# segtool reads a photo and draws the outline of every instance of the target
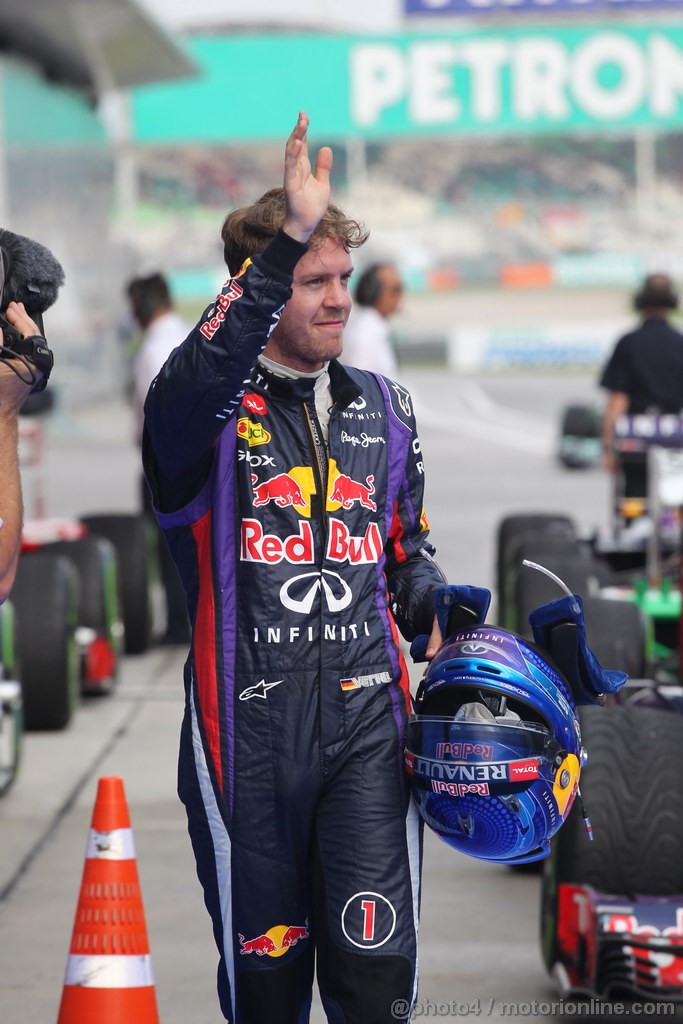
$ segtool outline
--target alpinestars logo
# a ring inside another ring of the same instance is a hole
[[[400,408],[405,416],[410,417],[412,413],[411,401],[409,392],[404,388],[395,382],[391,382],[391,385],[395,393]]]
[[[267,682],[262,678],[258,683],[244,689],[239,695],[240,701],[246,701],[255,698],[267,699],[267,691],[281,684],[284,680],[281,679],[276,681]]]

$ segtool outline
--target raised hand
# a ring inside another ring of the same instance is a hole
[[[299,115],[297,123],[287,141],[285,153],[284,178],[284,187],[286,202],[286,212],[283,230],[291,237],[302,242],[306,242],[327,210],[330,197],[330,173],[333,161],[332,150],[328,147],[322,147],[318,154],[314,172],[312,171],[308,153],[307,133],[309,124],[309,117],[302,111]]]

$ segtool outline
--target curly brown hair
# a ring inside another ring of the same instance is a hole
[[[264,250],[285,220],[285,194],[283,188],[272,188],[250,206],[237,209],[229,213],[223,223],[221,232],[224,248],[224,258],[230,274],[237,274],[246,259]],[[336,204],[330,203],[324,216],[319,222],[309,240],[309,245],[315,248],[328,238],[338,239],[347,251],[362,246],[370,234],[360,222],[348,217]]]

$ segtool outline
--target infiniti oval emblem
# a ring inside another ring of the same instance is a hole
[[[347,608],[351,603],[353,596],[351,589],[338,573],[322,569],[322,573],[312,572],[300,574],[289,579],[280,589],[280,601],[289,610],[307,615],[312,609],[318,594],[322,592],[322,598],[330,612],[338,612]]]
[[[465,655],[475,656],[483,656],[489,653],[494,653],[503,658],[514,665],[514,660],[510,656],[507,651],[504,650],[501,645],[493,645],[481,640],[475,640],[461,643],[457,645],[460,652]]]

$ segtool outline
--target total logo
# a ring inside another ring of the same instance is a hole
[[[273,957],[279,957],[283,955],[299,941],[309,938],[308,919],[303,926],[295,926],[277,925],[272,927],[266,932],[252,939],[245,939],[244,934],[238,933],[241,947],[240,955],[248,955],[254,953],[260,957],[266,955]]]

